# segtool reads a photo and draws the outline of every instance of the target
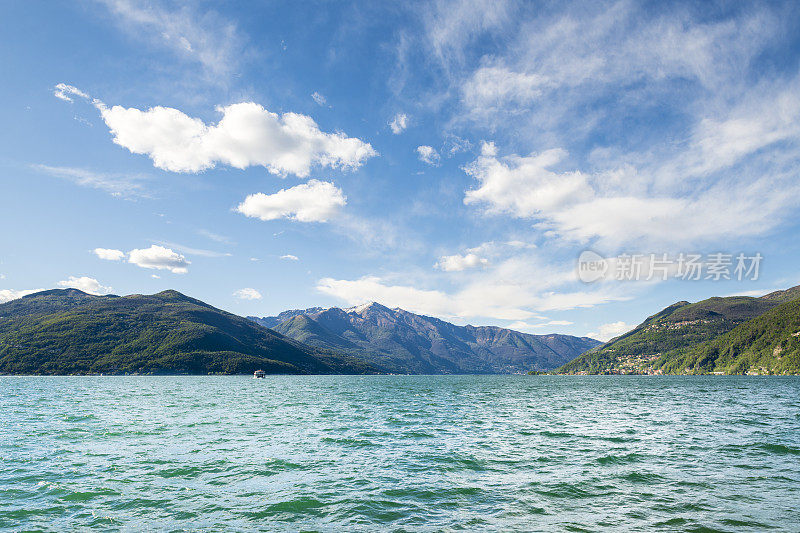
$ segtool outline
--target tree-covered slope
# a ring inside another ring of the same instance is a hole
[[[600,343],[592,339],[561,335],[531,335],[497,327],[457,326],[446,321],[372,303],[366,306],[344,310],[337,308],[309,310],[302,314],[296,314],[275,326],[276,331],[314,347],[347,352],[394,372],[403,373],[509,373],[552,369]]]
[[[73,289],[40,292],[0,305],[0,374],[126,373],[165,374],[250,373],[259,368],[271,373],[322,373],[375,371],[374,367],[342,356],[310,348],[241,317],[223,311],[174,291],[165,291],[154,295],[92,296]]]
[[[688,349],[665,354],[654,363],[653,367],[664,373],[706,373],[743,374],[747,373],[766,374],[800,374],[800,299],[794,299],[736,327],[730,331],[712,340]]]
[[[678,362],[685,356],[758,317],[767,316],[773,310],[800,297],[800,286],[783,291],[779,291],[760,297],[715,297],[692,304],[684,301],[672,305],[650,317],[630,332],[616,338],[594,350],[586,353],[558,369],[562,373],[681,373],[708,370],[707,361],[699,366],[689,365],[689,371]]]

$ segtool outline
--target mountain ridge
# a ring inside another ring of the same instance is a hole
[[[285,312],[273,317],[247,317],[263,324],[273,324],[276,331],[311,346],[334,350],[352,350],[364,359],[396,372],[411,371],[415,373],[518,373],[533,370],[552,370],[584,351],[600,344],[594,339],[557,334],[533,335],[495,326],[458,326],[438,318],[417,314],[398,308],[390,308],[377,302],[346,308],[315,308]]]
[[[250,373],[260,368],[272,373],[347,373],[380,372],[379,368],[330,352],[310,348],[260,325],[173,290],[164,291],[152,295],[94,296],[75,289],[56,289],[32,294],[0,305],[0,374],[167,374]]]
[[[758,362],[748,365],[752,352],[742,343],[742,338],[749,338],[754,346],[764,344],[765,339],[758,339],[759,335],[767,335],[775,342],[774,349],[788,347],[785,356],[793,354],[793,339],[774,340],[772,331],[762,323],[775,312],[776,324],[791,321],[791,316],[800,309],[792,305],[800,300],[800,285],[788,289],[776,291],[758,297],[744,296],[712,297],[695,303],[684,301],[677,302],[650,316],[635,328],[576,358],[558,369],[557,373],[603,374],[608,373],[725,373],[770,372],[791,373],[800,371],[800,366],[791,360],[773,361],[759,351]],[[736,357],[718,360],[717,354],[738,352]],[[762,333],[744,333],[754,329]]]

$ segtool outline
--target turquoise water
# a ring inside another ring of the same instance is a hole
[[[86,528],[106,530],[311,530],[334,531],[543,530],[547,531],[650,530],[729,531],[800,530],[800,378],[733,377],[421,376],[272,376],[260,381],[247,377],[0,377],[0,529],[65,531]]]

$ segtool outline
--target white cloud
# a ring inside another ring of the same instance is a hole
[[[233,294],[236,298],[246,300],[257,300],[263,298],[260,292],[253,288],[243,288],[234,292]]]
[[[605,342],[609,341],[611,339],[629,331],[636,327],[635,325],[627,324],[621,320],[617,322],[603,324],[598,327],[597,331],[588,333],[587,332],[586,336]]]
[[[149,177],[139,174],[113,173],[91,171],[86,169],[70,167],[61,167],[38,164],[33,164],[31,168],[58,178],[68,180],[78,185],[104,191],[115,197],[128,198],[148,198],[150,197],[143,184]]]
[[[561,161],[567,154],[562,150],[554,149],[524,157],[514,155],[501,160],[496,157],[496,147],[484,142],[482,154],[476,161],[465,167],[465,171],[480,182],[480,188],[466,191],[464,204],[482,204],[487,206],[489,213],[508,213],[520,217],[532,217],[544,212],[549,212],[565,205],[589,198],[593,195],[586,176],[579,172],[556,173],[548,169]]]
[[[478,180],[479,187],[465,192],[464,203],[483,205],[487,214],[504,214],[538,221],[542,228],[569,240],[584,242],[597,238],[614,245],[633,241],[690,244],[723,236],[758,235],[774,227],[795,201],[800,188],[792,178],[792,170],[781,170],[759,175],[759,169],[707,180],[704,187],[697,191],[686,190],[685,183],[690,174],[684,174],[683,181],[675,179],[672,161],[643,167],[641,171],[630,167],[592,174],[575,171],[552,171],[566,156],[566,151],[554,149],[524,157],[514,155],[498,158],[495,146],[484,142],[482,154],[463,170]],[[666,173],[673,179],[664,179]]]
[[[327,103],[325,96],[318,92],[314,92],[311,96],[312,98],[317,104],[321,106],[325,106]]]
[[[146,249],[135,249],[130,251],[128,261],[142,268],[168,270],[175,274],[184,274],[188,272],[188,265],[191,263],[185,259],[185,257],[168,248],[156,245],[153,245]]]
[[[185,254],[216,258],[225,257],[231,257],[233,254],[226,252],[221,252],[210,250],[191,247],[177,243],[165,241],[158,241],[157,244],[170,248],[174,248],[176,250]]]
[[[434,148],[430,146],[422,145],[423,146],[418,146],[416,150],[420,161],[424,162],[430,165],[435,165],[439,164],[440,156]]]
[[[501,52],[484,58],[480,65],[461,82],[462,102],[471,118],[499,124],[506,118],[499,110],[514,114],[538,113],[537,104],[544,105],[544,119],[574,114],[575,109],[611,94],[647,93],[660,84],[666,85],[675,80],[690,80],[702,89],[720,92],[739,82],[743,71],[764,46],[779,32],[780,22],[763,7],[745,10],[714,22],[702,22],[692,16],[691,11],[678,8],[656,14],[647,12],[635,3],[624,0],[575,8],[569,5],[534,17],[520,19],[514,28],[504,28],[505,38],[511,41]]]
[[[184,4],[179,9],[169,10],[158,1],[145,3],[128,0],[100,0],[116,16],[122,29],[134,37],[156,45],[169,48],[177,55],[201,63],[209,76],[217,82],[221,75],[227,75],[238,67],[239,58],[243,56],[243,40],[239,35],[235,25],[223,19],[213,11],[199,13],[189,4]]]
[[[547,83],[547,79],[540,75],[514,72],[505,67],[491,66],[479,68],[465,84],[462,90],[464,103],[475,112],[485,113],[515,105],[527,105],[542,94],[542,89]]]
[[[357,168],[377,153],[370,144],[344,134],[322,132],[311,117],[291,112],[278,115],[253,102],[245,102],[216,108],[223,116],[217,124],[207,124],[198,118],[193,118],[176,109],[158,106],[145,111],[119,106],[108,107],[101,103],[96,104],[113,137],[114,142],[136,154],[144,154],[151,158],[155,167],[174,172],[199,172],[213,167],[219,163],[242,169],[252,166],[263,166],[271,173],[282,176],[293,174],[299,177],[307,177],[312,166],[349,169]]]
[[[64,83],[60,83],[55,86],[54,91],[54,96],[62,100],[69,102],[73,102],[72,96],[77,96],[86,99],[90,98],[88,95],[76,87]]]
[[[103,295],[108,294],[112,291],[112,287],[101,285],[96,279],[85,276],[78,277],[74,276],[70,276],[67,280],[58,281],[58,286],[66,288],[74,288],[93,295]]]
[[[369,143],[347,136],[343,132],[329,133],[322,132],[310,116],[289,112],[278,115],[253,102],[244,102],[216,108],[222,117],[217,124],[206,124],[203,120],[189,116],[177,109],[158,106],[143,111],[136,108],[127,108],[117,105],[109,107],[99,100],[92,98],[92,103],[98,110],[113,136],[113,142],[136,154],[144,154],[151,158],[155,167],[170,171],[196,173],[214,167],[219,163],[242,169],[252,166],[263,166],[271,173],[282,176],[290,174],[306,178],[313,166],[347,169],[358,168],[377,153]],[[84,92],[80,95],[90,100]]]
[[[537,316],[534,311],[568,310],[583,307],[592,307],[603,303],[628,299],[625,295],[612,292],[608,287],[598,286],[594,291],[560,292],[542,292],[542,286],[562,283],[566,280],[574,279],[574,272],[551,272],[548,278],[531,276],[531,272],[537,272],[527,261],[507,261],[488,275],[481,276],[451,293],[430,289],[422,289],[406,284],[395,284],[376,276],[367,276],[353,280],[325,278],[318,281],[317,290],[340,299],[351,305],[357,305],[365,302],[376,301],[392,307],[399,307],[417,313],[450,318],[485,317],[500,320],[524,321]]]
[[[338,280],[331,278],[322,278],[317,285],[317,290],[340,299],[352,305],[358,305],[365,302],[376,301],[392,307],[399,307],[414,312],[428,313],[441,316],[450,314],[451,306],[448,296],[440,291],[419,289],[409,286],[392,286],[384,284],[380,277],[368,276],[357,280]]]
[[[482,268],[489,265],[489,261],[473,253],[469,253],[464,255],[458,255],[442,256],[436,264],[435,267],[446,272],[461,271],[478,268]]]
[[[208,238],[209,239],[219,243],[226,244],[234,244],[229,237],[215,233],[205,229],[198,229],[197,233]]]
[[[426,30],[426,38],[436,57],[445,64],[452,62],[458,63],[462,61],[465,49],[469,43],[485,33],[502,29],[511,19],[516,3],[505,0],[463,0],[449,1],[439,0],[424,5],[421,14],[423,24]]]
[[[98,257],[104,260],[115,261],[119,261],[125,258],[125,254],[123,251],[114,249],[97,248],[92,252]]]
[[[408,116],[404,113],[397,113],[392,119],[389,123],[390,128],[393,134],[397,135],[403,132],[408,126]]]
[[[712,116],[701,119],[696,126],[691,139],[690,150],[679,159],[675,167],[667,167],[671,172],[679,176],[703,176],[729,167],[764,148],[783,141],[797,141],[800,137],[800,100],[796,88],[800,81],[800,77],[796,77],[787,83],[773,84],[763,87],[757,86],[735,107],[718,116]]]
[[[308,183],[281,190],[273,194],[258,193],[250,195],[237,207],[237,211],[249,217],[258,218],[265,221],[286,218],[302,222],[325,222],[337,215],[341,207],[346,206],[346,198],[340,189],[330,183],[311,179]]]
[[[299,261],[299,258],[296,256],[291,254],[281,255],[280,258],[281,260],[298,261]]]
[[[574,323],[566,320],[549,320],[549,321],[532,324],[522,321],[513,322],[513,323],[507,326],[508,329],[526,332],[552,326],[566,326],[571,325]]]
[[[22,290],[4,289],[0,289],[0,304],[5,303],[9,301],[17,299],[27,295],[42,291],[43,289]]]

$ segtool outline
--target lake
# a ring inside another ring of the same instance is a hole
[[[269,376],[261,381],[246,377],[97,377],[0,377],[0,529],[11,530],[266,530],[374,531],[507,530],[557,531],[682,530],[723,531],[800,530],[800,377],[679,376]]]

